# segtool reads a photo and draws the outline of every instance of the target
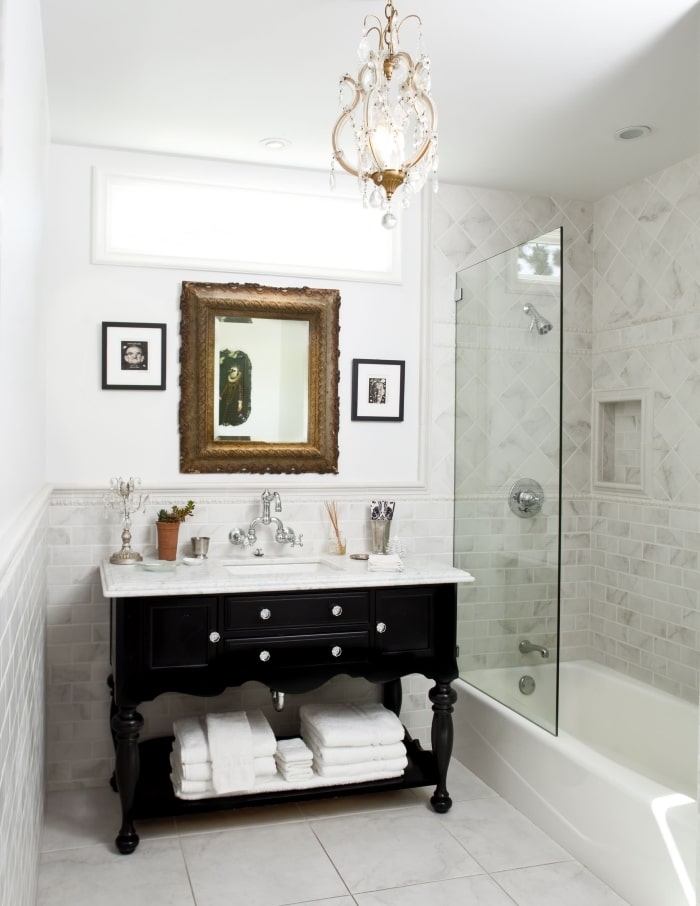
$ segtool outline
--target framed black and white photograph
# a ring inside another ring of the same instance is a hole
[[[352,380],[352,420],[404,421],[404,396],[405,362],[400,360],[379,360],[353,359]]]
[[[111,322],[102,322],[102,389],[126,390],[164,390],[166,383],[166,324]]]

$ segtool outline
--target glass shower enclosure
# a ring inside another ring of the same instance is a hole
[[[456,323],[455,507],[454,564],[475,575],[475,584],[461,586],[458,615],[460,677],[551,732],[557,733],[557,709],[561,557],[560,536],[562,437],[562,338],[561,229],[555,230],[458,272]]]

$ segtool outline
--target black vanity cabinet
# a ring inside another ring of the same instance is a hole
[[[445,813],[452,804],[445,783],[452,746],[452,710],[456,695],[450,684],[456,676],[456,584],[445,584],[369,587],[251,593],[117,597],[111,599],[112,731],[116,749],[114,781],[122,805],[122,826],[115,842],[121,853],[130,853],[139,845],[133,818],[169,815],[300,798],[345,795],[358,791],[437,785],[431,801],[436,811]],[[175,797],[170,781],[168,758],[173,737],[138,742],[143,722],[137,706],[167,691],[215,697],[229,687],[256,680],[278,693],[310,692],[337,674],[345,674],[383,684],[383,702],[398,714],[401,706],[401,677],[415,673],[422,674],[436,682],[429,694],[433,708],[431,751],[406,736],[409,764],[403,776],[386,781],[365,781],[350,785],[299,790],[287,787],[275,792],[239,794],[208,799],[182,800]]]

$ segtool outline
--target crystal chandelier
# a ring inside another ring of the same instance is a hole
[[[422,49],[421,20],[417,15],[410,15],[399,21],[393,3],[389,0],[385,8],[386,24],[373,14],[365,18],[362,38],[358,50],[361,66],[356,80],[346,73],[340,80],[340,102],[342,111],[332,132],[331,187],[335,185],[335,162],[359,181],[364,205],[385,210],[381,224],[391,230],[398,221],[392,209],[399,198],[402,207],[408,207],[411,195],[419,192],[430,174],[437,192],[437,112],[430,95],[430,61]],[[418,62],[399,46],[400,31],[410,19],[418,23]],[[352,158],[348,159],[342,146],[352,147]],[[376,39],[376,50],[372,45]]]

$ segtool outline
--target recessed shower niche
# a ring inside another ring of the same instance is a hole
[[[593,465],[593,484],[597,489],[617,493],[648,494],[650,482],[651,447],[651,414],[650,391],[645,389],[627,389],[623,390],[594,392],[593,435],[594,450]]]

